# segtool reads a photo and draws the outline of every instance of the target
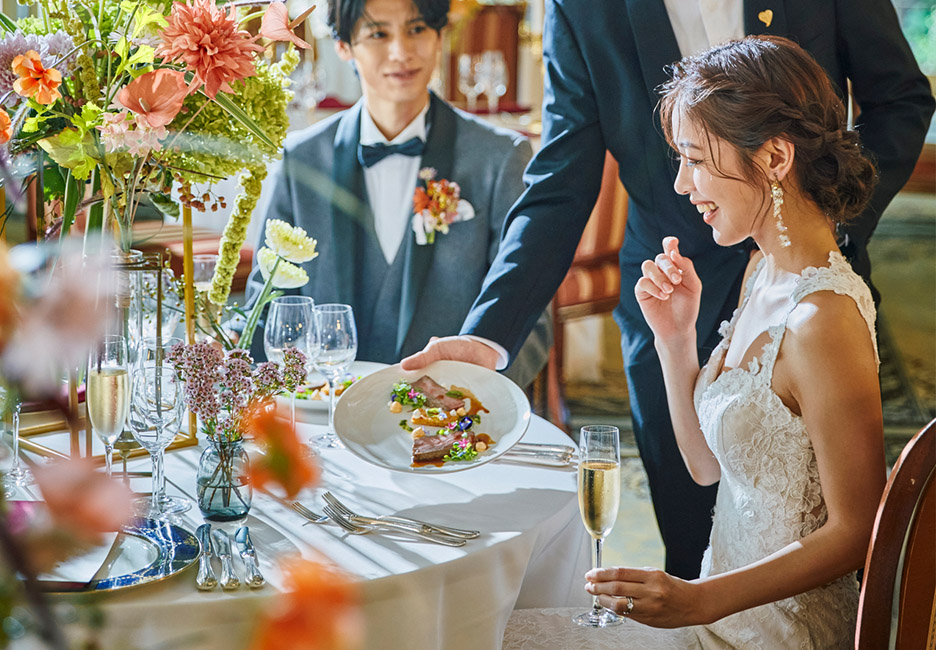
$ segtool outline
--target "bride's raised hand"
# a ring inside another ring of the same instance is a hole
[[[635,285],[635,293],[640,309],[658,341],[665,342],[687,338],[693,335],[699,307],[702,285],[691,260],[681,255],[678,246],[678,238],[666,237],[663,241],[663,252],[654,259],[644,261],[641,267],[643,275]]]

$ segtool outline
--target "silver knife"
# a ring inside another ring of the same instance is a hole
[[[239,589],[240,582],[235,573],[234,569],[229,536],[224,530],[216,529],[211,532],[214,553],[221,559],[222,568],[220,582],[222,589],[227,590]]]
[[[211,590],[218,586],[218,580],[212,568],[210,559],[212,554],[211,539],[211,525],[206,523],[198,527],[196,531],[196,535],[200,543],[201,548],[201,552],[199,556],[199,566],[196,578],[196,585],[199,590]]]
[[[256,552],[249,535],[249,530],[247,526],[242,526],[236,531],[234,539],[240,555],[243,559],[246,571],[245,581],[248,587],[253,588],[257,588],[261,587],[265,584],[265,580],[260,572]]]

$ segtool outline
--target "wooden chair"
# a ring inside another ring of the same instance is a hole
[[[890,475],[878,510],[864,572],[859,604],[856,640],[856,650],[880,650],[884,649],[931,650],[936,647],[936,620],[933,615],[936,604],[936,418],[907,444]]]
[[[606,156],[600,193],[594,209],[580,241],[568,273],[553,299],[554,344],[546,370],[546,402],[550,422],[567,431],[567,411],[564,398],[563,356],[564,352],[563,325],[571,319],[611,312],[620,300],[620,274],[618,256],[623,241],[627,214],[627,194],[619,178],[619,166],[609,152]]]

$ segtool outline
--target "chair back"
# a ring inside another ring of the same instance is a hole
[[[936,418],[907,444],[890,475],[878,510],[864,572],[859,604],[856,643],[856,650],[908,649],[936,650],[936,610],[936,438]]]

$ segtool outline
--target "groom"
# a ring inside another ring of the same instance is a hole
[[[875,157],[881,177],[866,213],[840,233],[840,245],[858,272],[870,278],[866,246],[881,213],[912,172],[933,112],[933,96],[902,35],[891,0],[725,0],[706,8],[694,0],[547,0],[543,41],[546,69],[543,111],[543,145],[525,173],[529,186],[507,216],[504,242],[461,332],[490,340],[491,347],[463,337],[440,339],[403,365],[413,369],[438,358],[455,358],[495,367],[515,358],[519,344],[563,279],[598,194],[606,149],[619,161],[621,180],[629,194],[628,218],[621,255],[621,300],[614,314],[621,331],[635,435],[647,473],[657,519],[666,549],[666,572],[684,578],[697,578],[710,530],[715,487],[699,487],[690,479],[675,443],[665,397],[661,370],[651,333],[637,306],[634,290],[642,262],[661,253],[663,236],[676,235],[686,257],[692,258],[704,285],[697,324],[700,362],[704,362],[719,339],[717,327],[737,306],[741,278],[749,256],[745,247],[719,248],[695,206],[672,190],[677,168],[655,116],[659,85],[667,80],[666,65],[723,41],[751,34],[772,34],[791,38],[812,54],[844,93],[848,82],[861,113],[856,120],[864,147]]]
[[[335,33],[338,56],[354,65],[362,83],[363,97],[354,107],[288,138],[275,181],[275,191],[264,219],[280,219],[302,227],[318,241],[319,258],[304,265],[311,279],[300,291],[320,304],[338,302],[352,305],[358,330],[358,359],[392,364],[424,347],[432,335],[456,335],[498,250],[504,217],[523,189],[522,171],[532,155],[529,141],[515,133],[495,128],[452,108],[426,89],[442,48],[440,31],[446,23],[450,0],[328,0],[328,23]],[[413,218],[413,196],[423,168],[435,170],[435,179],[456,182],[474,217],[450,224],[447,233],[433,232],[431,238]],[[546,364],[551,339],[551,322],[542,309],[507,375],[524,388]],[[256,267],[251,274],[248,297],[260,291],[262,280]],[[254,358],[262,358],[262,334],[254,337]]]

